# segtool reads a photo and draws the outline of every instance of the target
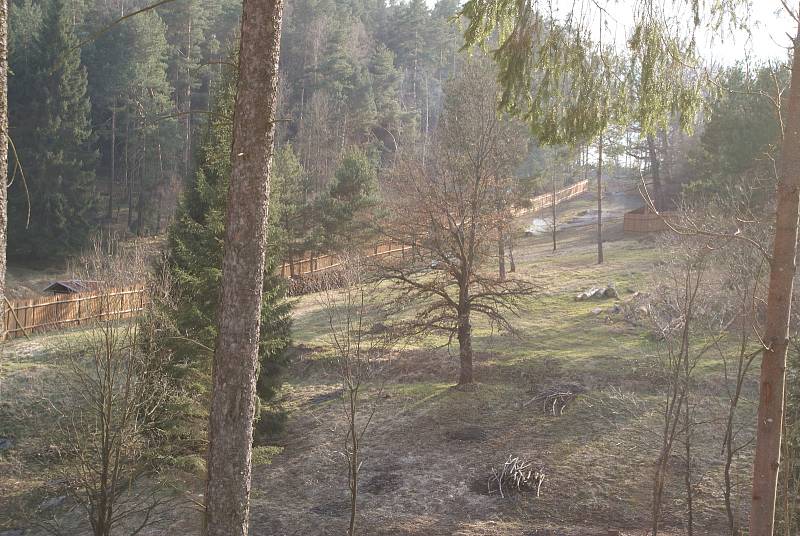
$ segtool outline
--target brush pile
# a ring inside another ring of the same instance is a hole
[[[533,403],[541,403],[543,411],[554,416],[561,416],[566,406],[581,394],[585,393],[586,389],[582,385],[574,384],[565,384],[548,388],[536,396],[524,403],[523,408]]]
[[[499,493],[504,499],[507,493],[518,492],[526,492],[535,491],[538,498],[545,475],[542,467],[534,468],[532,463],[518,457],[509,455],[507,460],[499,470],[494,468],[492,470],[492,476],[489,477],[487,484],[488,494]]]

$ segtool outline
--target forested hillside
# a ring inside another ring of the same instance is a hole
[[[214,116],[212,95],[234,57],[241,5],[231,0],[193,2],[177,0],[114,25],[114,21],[150,4],[136,1],[83,2],[21,0],[11,2],[9,91],[11,134],[14,145],[10,174],[18,178],[10,190],[10,256],[52,258],[77,253],[93,231],[102,228],[118,234],[152,235],[163,231],[173,214],[180,190],[193,173],[209,115]],[[344,155],[357,148],[375,167],[402,145],[414,145],[435,127],[442,103],[442,84],[459,66],[460,32],[450,20],[456,13],[457,2],[442,0],[431,9],[422,1],[402,3],[303,0],[287,7],[282,41],[278,144],[292,147],[304,172],[303,201],[310,204],[327,190]]]

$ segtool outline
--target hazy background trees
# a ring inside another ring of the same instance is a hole
[[[53,260],[78,253],[95,231],[143,236],[161,233],[173,218],[179,192],[192,181],[204,135],[203,123],[214,111],[213,88],[218,85],[236,44],[241,3],[231,0],[217,2],[178,0],[106,28],[111,21],[148,5],[142,0],[64,2],[60,0],[11,0],[10,64],[11,131],[30,191],[26,194],[22,180],[13,182],[10,192],[10,251],[16,259]],[[461,65],[459,30],[449,22],[458,4],[443,0],[431,8],[423,2],[390,4],[304,0],[287,8],[282,48],[279,147],[291,143],[298,163],[304,168],[303,202],[320,208],[324,196],[329,202],[344,167],[357,155],[374,185],[386,160],[402,147],[422,143],[435,126],[442,107],[442,85]],[[303,249],[323,247],[312,239]],[[314,221],[317,231],[332,222]],[[28,194],[33,202],[28,224]]]

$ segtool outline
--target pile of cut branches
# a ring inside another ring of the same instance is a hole
[[[545,474],[542,467],[533,469],[533,463],[510,454],[500,470],[492,468],[492,476],[489,477],[487,485],[489,495],[498,491],[502,497],[505,498],[505,493],[535,491],[537,498],[540,494],[540,489],[545,478]]]
[[[551,413],[554,416],[561,416],[566,406],[578,396],[587,390],[582,386],[575,384],[567,384],[548,388],[536,396],[524,403],[523,408],[534,402],[538,402],[542,403],[542,410],[547,413]]]

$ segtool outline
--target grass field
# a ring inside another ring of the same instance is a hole
[[[614,304],[650,287],[658,256],[652,237],[624,237],[619,217],[606,225],[605,264],[597,265],[593,226],[575,227],[560,233],[558,249],[554,254],[549,236],[520,238],[516,247],[517,272],[541,285],[540,294],[529,299],[514,324],[521,334],[518,338],[493,332],[488,325],[479,323],[474,327],[477,389],[467,392],[451,388],[457,377],[457,349],[431,349],[432,343],[403,348],[391,361],[372,425],[364,441],[360,528],[363,535],[555,536],[560,535],[608,535],[610,530],[643,535],[648,527],[653,468],[659,444],[660,386],[655,379],[653,354],[656,348],[643,327],[633,325],[608,311]],[[295,343],[299,347],[280,396],[289,413],[287,430],[277,442],[283,450],[271,462],[255,468],[251,508],[253,535],[344,534],[348,513],[345,464],[341,455],[344,417],[320,304],[313,294],[300,299],[295,312]],[[46,425],[36,422],[35,409],[43,393],[57,385],[59,363],[57,335],[6,344],[0,368],[0,436],[13,438],[14,447],[0,454],[0,530],[33,526],[27,516],[68,515],[69,504],[43,510],[41,502],[61,493],[53,480]],[[696,438],[697,451],[693,460],[697,530],[705,535],[726,533],[721,494],[720,438],[710,433]],[[540,497],[525,493],[504,499],[486,493],[487,476],[511,454],[525,457],[542,466],[547,476]],[[677,457],[671,465],[666,499],[665,534],[683,534],[683,464]],[[586,391],[556,417],[529,401],[546,388],[563,384],[578,384]],[[702,409],[712,421],[722,409],[722,364],[709,359],[699,370],[710,402]],[[200,516],[190,508],[150,534],[168,534],[196,530]],[[576,302],[574,297],[581,289],[615,283],[621,300]],[[748,452],[737,461],[740,501],[747,503]],[[191,497],[201,502],[202,480],[187,474],[176,475]],[[591,207],[590,199],[577,199],[560,210],[565,220]],[[755,385],[747,384],[744,412],[751,412]],[[367,396],[378,396],[374,385]]]

